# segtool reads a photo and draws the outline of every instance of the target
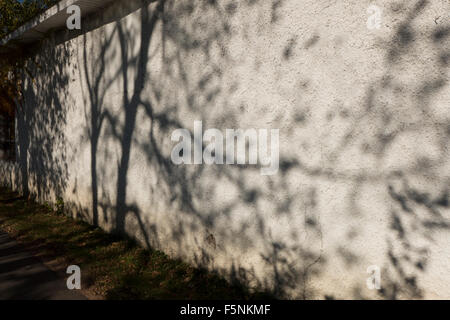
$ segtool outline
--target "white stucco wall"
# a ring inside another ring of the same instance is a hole
[[[204,266],[254,286],[272,289],[279,296],[293,298],[450,298],[449,171],[450,102],[449,77],[450,45],[448,0],[425,1],[305,0],[186,1],[148,2],[121,0],[94,17],[83,20],[81,33],[62,31],[46,41],[36,56],[41,69],[36,71],[36,82],[25,82],[25,104],[17,113],[18,164],[2,164],[2,180],[20,190],[25,185],[41,202],[62,198],[70,214],[97,224],[109,231],[124,232],[149,245],[194,264]],[[193,130],[195,120],[201,120],[205,129],[280,129],[280,171],[274,176],[261,176],[258,166],[216,165],[174,165],[169,157],[174,144],[170,136],[177,127]],[[368,266],[380,266],[382,291],[367,289]],[[367,28],[368,8],[372,3],[382,9],[380,29]]]

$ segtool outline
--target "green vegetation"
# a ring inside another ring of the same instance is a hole
[[[0,39],[4,37],[31,19],[57,2],[59,0],[25,0],[20,2],[17,0],[0,0]]]
[[[35,252],[39,252],[41,257],[45,260],[60,260],[63,266],[74,264],[79,265],[82,271],[82,287],[87,289],[86,293],[101,296],[107,299],[250,299],[269,298],[269,294],[251,293],[241,285],[231,285],[216,274],[195,268],[179,260],[171,259],[161,252],[156,250],[146,250],[137,245],[133,241],[110,235],[100,229],[83,222],[58,214],[47,206],[37,204],[20,197],[16,194],[5,189],[0,189],[0,228],[6,231],[20,242]]]
[[[24,71],[29,74],[29,72],[25,67],[28,55],[25,48],[9,48],[9,51],[0,50],[0,112],[12,116],[14,113],[16,101],[21,99],[21,77]],[[17,0],[0,0],[0,40],[57,2],[57,0],[25,0],[20,2]]]

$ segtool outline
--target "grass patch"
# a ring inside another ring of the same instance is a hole
[[[16,194],[0,187],[0,227],[26,246],[31,247],[45,260],[50,259],[58,259],[67,265],[74,264],[79,265],[82,271],[82,286],[91,294],[109,299],[251,299],[271,298],[266,293],[251,293],[242,285],[231,285],[216,274],[193,267],[179,260],[173,260],[160,251],[143,249],[132,241],[108,234],[98,228],[52,211],[48,206],[40,205],[20,197]]]

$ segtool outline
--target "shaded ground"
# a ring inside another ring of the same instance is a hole
[[[120,238],[107,234],[100,229],[57,213],[45,206],[39,205],[4,189],[0,189],[0,228],[6,231],[31,251],[52,264],[61,273],[70,265],[78,265],[81,269],[83,292],[90,297],[104,297],[108,299],[244,299],[269,298],[267,294],[251,293],[239,284],[231,285],[225,280],[214,274],[194,268],[180,261],[169,259],[164,253],[154,250],[145,250],[129,240]],[[30,255],[16,249],[17,244],[4,234],[0,234],[0,298],[6,299],[15,298],[24,298],[24,293],[30,293],[30,299],[66,298],[60,295],[50,296],[45,288],[40,286],[41,281],[54,281],[47,272],[52,272]],[[4,289],[9,291],[8,287],[12,278],[19,283],[17,291],[8,295],[3,294]],[[26,290],[26,286],[19,284],[28,281],[32,284],[38,284],[42,290],[34,291]],[[17,251],[22,262],[13,263],[8,260]],[[26,269],[31,265],[33,269]],[[65,286],[65,280],[61,283]]]
[[[79,291],[69,290],[66,286],[66,280],[51,270],[24,248],[5,233],[0,230],[0,300],[27,299],[40,300],[82,300],[86,299]]]

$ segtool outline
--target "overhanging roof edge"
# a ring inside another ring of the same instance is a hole
[[[17,29],[0,40],[0,49],[7,50],[11,43],[15,45],[28,44],[41,40],[43,32],[37,29],[47,30],[56,29],[64,27],[68,16],[66,10],[72,5],[76,5],[80,7],[82,17],[86,15],[101,9],[114,0],[62,0],[30,21],[24,24]]]

